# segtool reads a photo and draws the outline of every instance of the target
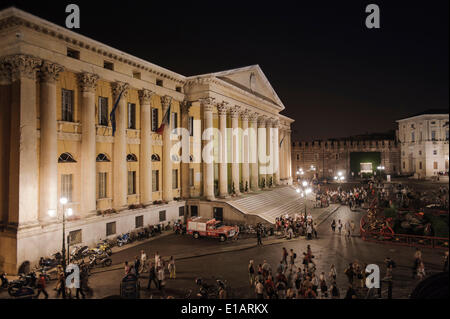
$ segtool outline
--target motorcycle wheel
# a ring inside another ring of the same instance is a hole
[[[107,258],[103,263],[105,267],[107,267],[111,266],[112,262],[113,261],[109,258]]]
[[[111,248],[106,248],[105,252],[110,256],[112,255],[112,251]]]
[[[17,294],[20,290],[21,286],[16,284],[13,284],[8,287],[8,294],[11,296],[16,296]]]
[[[118,247],[122,247],[123,246],[123,242],[119,242],[117,243]]]

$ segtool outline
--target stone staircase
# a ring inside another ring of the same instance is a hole
[[[294,214],[303,212],[305,205],[305,199],[300,197],[295,188],[290,186],[282,186],[271,190],[263,191],[259,193],[246,195],[243,197],[228,201],[227,203],[244,214],[256,215],[270,223],[274,224],[276,218],[287,214],[290,216],[294,216]]]

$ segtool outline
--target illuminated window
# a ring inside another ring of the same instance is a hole
[[[136,155],[134,154],[128,154],[126,158],[127,162],[137,162],[138,160]]]
[[[61,154],[58,159],[58,163],[76,163],[76,161],[71,154],[66,152]]]
[[[110,160],[106,154],[102,153],[101,153],[97,155],[96,162],[110,162]]]

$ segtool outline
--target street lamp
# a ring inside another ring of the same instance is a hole
[[[62,216],[63,220],[62,231],[62,266],[65,273],[66,265],[66,260],[65,253],[66,255],[65,242],[65,205],[67,204],[68,200],[66,197],[62,197],[61,199],[60,197],[60,202],[62,205]],[[72,211],[71,208],[70,211]]]
[[[303,181],[302,185],[303,187],[307,187],[308,185],[309,184],[305,181]]]

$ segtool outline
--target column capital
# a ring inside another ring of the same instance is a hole
[[[91,73],[83,72],[85,73],[80,73],[77,75],[78,79],[78,82],[82,92],[95,92],[97,86],[97,82],[99,78],[99,76],[95,74]]]
[[[122,95],[125,99],[127,97],[129,89],[129,84],[124,82],[115,82],[111,84],[113,93],[113,98],[116,100],[119,96],[121,92],[123,92]]]
[[[259,115],[259,113],[253,112],[255,113],[251,113],[249,116],[250,121],[251,123],[255,123],[255,125],[258,121]]]
[[[163,110],[169,109],[168,108],[172,101],[172,97],[167,95],[165,95],[161,97],[161,103]]]
[[[263,115],[259,117],[258,118],[258,127],[263,128],[265,128],[267,123],[267,116]]]
[[[42,63],[41,59],[29,55],[20,54],[16,55],[6,56],[3,60],[10,65],[11,71],[11,78],[12,82],[16,81],[23,77],[28,78],[34,80],[36,79],[36,72],[39,68]]]
[[[219,116],[226,116],[229,109],[228,104],[229,103],[224,101],[216,105],[218,110]]]
[[[11,66],[7,63],[4,61],[0,61],[0,85],[5,84],[10,84],[11,82]]]
[[[249,109],[246,109],[241,112],[241,117],[242,121],[248,121],[250,116],[250,114],[248,110]]]
[[[40,77],[42,82],[53,83],[55,83],[58,79],[60,73],[64,71],[64,67],[58,64],[47,61],[44,61],[40,69]]]
[[[230,115],[232,119],[234,119],[238,118],[241,111],[241,107],[236,105],[234,107],[230,108]]]
[[[184,100],[185,101],[180,102],[180,107],[182,115],[183,114],[188,114],[190,109],[192,106],[192,102]]]
[[[212,112],[213,110],[213,104],[215,99],[211,97],[206,97],[208,98],[203,98],[199,99],[199,101],[201,105],[205,112]]]
[[[141,89],[143,90],[139,90],[138,93],[141,105],[149,105],[151,102],[151,98],[153,94],[154,96],[154,92],[148,89]]]

